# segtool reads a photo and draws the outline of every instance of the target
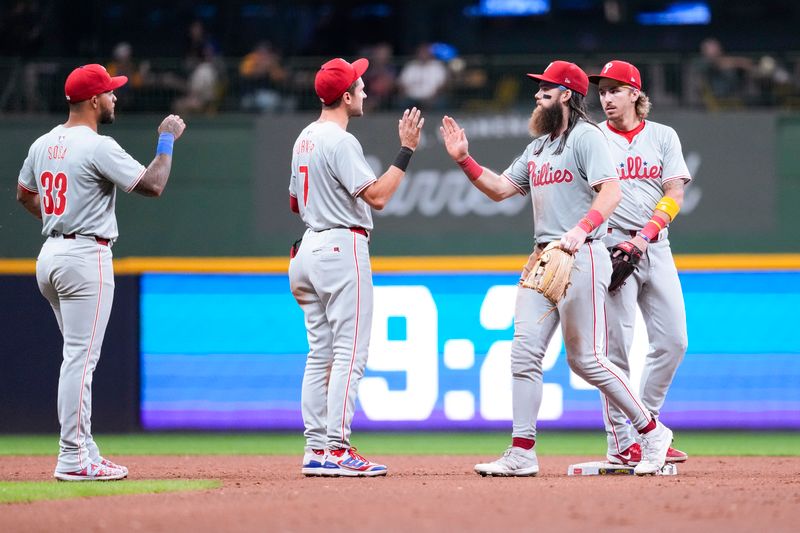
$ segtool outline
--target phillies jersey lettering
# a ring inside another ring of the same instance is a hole
[[[665,183],[673,180],[680,179],[687,183],[692,180],[684,159],[679,138],[671,127],[647,120],[643,128],[630,142],[623,136],[611,130],[606,120],[598,126],[608,139],[612,157],[616,167],[617,174],[620,178],[623,197],[619,205],[609,218],[609,225],[614,228],[632,231],[639,230],[647,224],[658,202],[663,196]]]
[[[111,137],[100,135],[91,128],[84,126],[65,127],[60,125],[34,141],[21,169],[18,180],[19,185],[26,190],[40,195],[43,223],[42,235],[48,236],[52,233],[93,235],[113,240],[119,236],[115,213],[116,186],[127,192],[132,191],[147,169],[135,160]]]
[[[544,164],[537,172],[536,169],[536,163],[533,161],[529,161],[528,164],[529,173],[533,187],[542,186],[551,184],[564,182],[568,183],[573,180],[573,175],[568,169],[562,169],[552,170],[549,163]]]
[[[625,162],[619,163],[617,170],[620,180],[637,179],[659,179],[662,175],[662,167],[656,164],[650,164],[640,156],[628,156]]]
[[[559,154],[554,154],[561,139],[551,140],[548,135],[535,138],[520,156],[502,173],[523,195],[531,192],[533,210],[535,239],[538,244],[561,239],[562,235],[574,227],[589,209],[596,194],[594,187],[608,181],[618,180],[608,148],[608,143],[598,128],[587,122],[579,121],[571,132],[564,150]],[[599,238],[607,231],[605,223],[588,235],[592,238]],[[541,153],[535,154],[542,147]]]
[[[342,228],[359,227],[369,230],[373,227],[372,214],[368,204],[357,195],[378,179],[365,160],[362,148],[357,139],[334,122],[313,122],[305,128],[294,143],[289,190],[290,195],[298,199],[299,213],[306,226],[316,232],[338,227]]]

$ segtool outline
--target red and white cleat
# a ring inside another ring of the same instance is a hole
[[[100,464],[106,467],[116,469],[123,471],[127,478],[128,472],[128,468],[124,466],[119,465],[108,459],[100,457]]]
[[[688,454],[680,450],[670,447],[667,452],[666,463],[681,463],[685,462],[688,458]]]
[[[116,468],[111,468],[98,463],[92,463],[81,470],[72,472],[61,472],[57,471],[53,474],[55,478],[62,481],[103,481],[120,480],[127,476],[125,472]]]
[[[642,453],[640,445],[638,443],[634,443],[625,450],[616,454],[610,451],[607,452],[607,459],[610,463],[622,465],[635,466],[641,461]]]

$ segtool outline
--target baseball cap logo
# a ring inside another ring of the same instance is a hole
[[[576,64],[559,60],[549,63],[547,67],[542,74],[528,74],[529,77],[538,81],[550,83],[557,85],[563,85],[569,89],[585,96],[588,88],[588,80],[585,73]]]
[[[641,77],[637,68],[630,63],[619,60],[611,60],[604,65],[599,74],[589,76],[590,83],[599,84],[601,78],[605,78],[618,81],[620,83],[629,85],[636,89],[641,89]]]

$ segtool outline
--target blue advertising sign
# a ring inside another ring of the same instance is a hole
[[[300,394],[307,344],[302,313],[291,295],[286,274],[235,275],[146,274],[141,277],[141,416],[144,429],[302,429]],[[353,429],[509,429],[511,425],[510,349],[517,273],[374,274],[375,304],[369,363],[359,391]],[[704,272],[681,274],[687,309],[689,350],[677,374],[661,416],[666,423],[676,428],[800,428],[800,337],[795,333],[794,310],[800,308],[800,272]],[[573,429],[602,427],[599,393],[569,370],[560,333],[555,333],[544,361],[544,397],[539,416],[541,428]],[[649,342],[640,316],[630,357],[633,386],[637,388]]]

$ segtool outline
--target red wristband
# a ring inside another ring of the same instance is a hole
[[[604,222],[604,218],[602,214],[598,211],[594,209],[590,209],[586,215],[585,218],[591,222],[595,228],[599,227]]]
[[[651,219],[645,226],[641,231],[641,234],[647,238],[648,242],[656,237],[659,233],[662,228],[654,221]]]
[[[457,162],[459,166],[466,175],[471,181],[475,181],[482,175],[484,168],[476,162],[471,156],[467,156],[463,161]]]
[[[582,229],[587,233],[591,233],[595,229],[603,223],[604,219],[603,215],[598,211],[594,209],[590,209],[586,216],[579,221],[578,226]]]

